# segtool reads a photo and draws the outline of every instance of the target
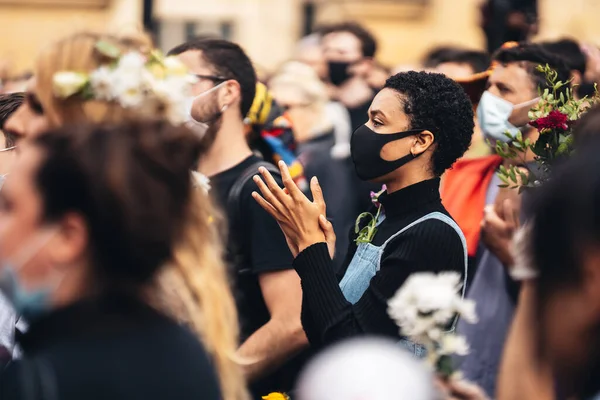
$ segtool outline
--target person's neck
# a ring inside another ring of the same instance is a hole
[[[227,170],[235,166],[250,156],[252,152],[245,138],[245,128],[242,120],[235,118],[226,118],[224,116],[219,131],[217,132],[215,140],[206,154],[202,156],[199,162],[198,172],[210,177]]]
[[[390,194],[403,189],[407,187],[418,183],[424,181],[435,178],[435,176],[429,172],[424,170],[420,170],[417,172],[404,174],[389,181],[385,183],[387,188],[387,192]]]

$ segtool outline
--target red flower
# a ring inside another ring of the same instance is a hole
[[[530,125],[540,130],[547,129],[557,129],[568,130],[568,115],[565,114],[557,110],[553,110],[545,117],[540,118],[534,121],[530,122]]]

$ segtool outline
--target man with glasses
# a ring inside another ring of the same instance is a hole
[[[251,363],[244,367],[254,399],[273,391],[286,391],[290,389],[298,366],[296,361],[289,363],[290,359],[306,346],[307,342],[300,319],[302,293],[298,276],[292,267],[292,257],[279,226],[250,196],[258,188],[252,179],[260,166],[275,168],[253,154],[246,140],[244,120],[255,98],[257,79],[251,61],[237,44],[218,39],[204,39],[185,43],[170,51],[170,55],[176,55],[198,79],[190,104],[191,123],[199,128],[209,149],[199,161],[199,171],[210,178],[213,196],[226,213],[229,224],[229,237],[227,245],[228,260],[235,283],[234,289],[241,326],[241,344],[239,355]]]
[[[5,122],[24,101],[24,93],[0,94],[0,131],[2,134],[0,137],[0,188],[4,181],[4,177],[8,173],[14,157],[15,141],[13,135],[8,132],[3,130]],[[17,318],[11,306],[4,297],[0,294],[0,367],[12,359],[14,349]]]

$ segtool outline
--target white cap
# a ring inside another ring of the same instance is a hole
[[[383,339],[363,338],[353,339],[333,347],[315,358],[301,375],[295,397],[299,400],[405,400],[434,400],[436,394],[431,373],[426,367],[402,348],[400,344]]]

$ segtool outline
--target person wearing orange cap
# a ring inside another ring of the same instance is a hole
[[[458,223],[465,235],[471,264],[476,265],[475,274],[467,294],[469,298],[476,301],[479,323],[471,326],[459,322],[458,331],[466,336],[472,350],[462,361],[461,368],[466,378],[481,386],[489,396],[494,396],[499,365],[506,336],[513,317],[516,299],[516,286],[506,271],[513,263],[508,247],[511,236],[509,231],[517,218],[520,200],[515,190],[501,190],[498,186],[501,182],[496,174],[497,168],[505,161],[496,155],[472,159],[462,159],[446,174],[441,190],[443,204]],[[538,88],[546,89],[548,85],[544,74],[536,70],[538,64],[548,64],[557,71],[559,80],[565,82],[569,79],[570,71],[558,56],[548,52],[542,45],[528,44],[511,44],[505,46],[494,55],[494,67],[487,81],[487,89],[481,96],[477,109],[477,118],[484,137],[490,144],[509,140],[504,132],[521,133],[525,139],[537,140],[538,132],[528,124],[528,110],[538,102]],[[502,223],[505,229],[487,230],[488,224],[492,220]],[[533,157],[528,155],[525,162],[533,161]],[[509,215],[504,215],[504,210],[511,210]],[[511,203],[517,207],[512,211]]]

